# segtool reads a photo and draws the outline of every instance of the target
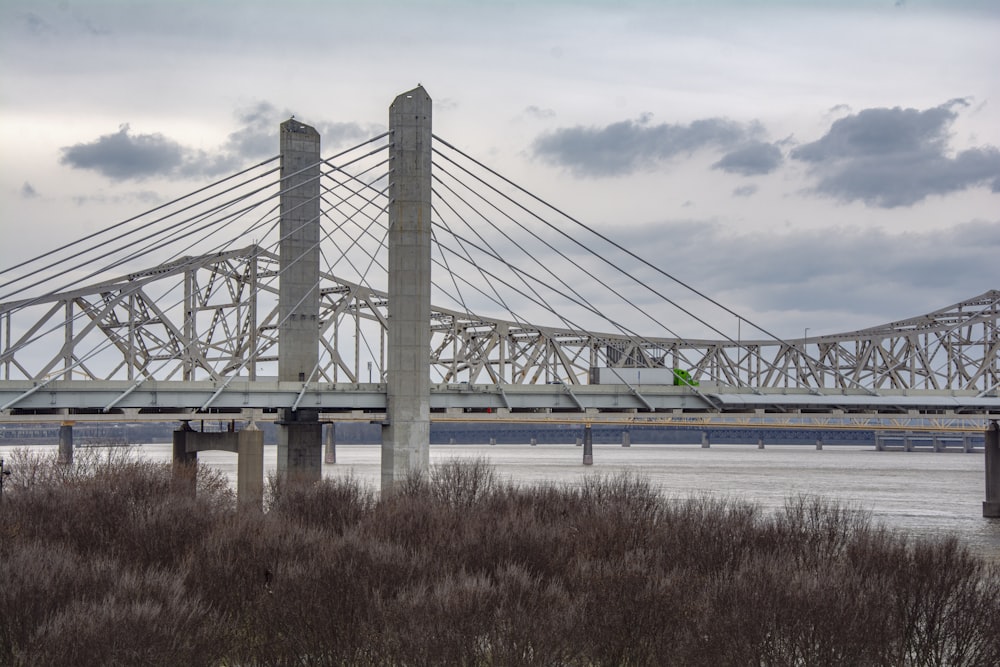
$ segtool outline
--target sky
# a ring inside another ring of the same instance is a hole
[[[325,154],[384,131],[392,98],[421,83],[434,101],[434,133],[735,310],[785,336],[848,331],[922,314],[1000,287],[1000,2],[994,0],[606,1],[286,1],[0,0],[0,268],[126,218],[277,153],[277,125],[292,114],[321,130]]]

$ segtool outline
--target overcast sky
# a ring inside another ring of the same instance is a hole
[[[0,0],[0,214],[2,222],[1,266],[120,220],[277,152],[277,124],[292,114],[322,131],[325,155],[384,130],[393,97],[421,83],[434,100],[434,132],[745,315],[787,336],[851,330],[923,313],[1000,287],[1000,3],[993,0],[607,1],[220,1]]]

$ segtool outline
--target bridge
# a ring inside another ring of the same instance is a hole
[[[851,332],[783,339],[648,259],[492,169],[431,131],[431,99],[421,86],[397,97],[390,107],[389,131],[323,159],[317,130],[292,118],[281,125],[278,155],[197,190],[0,271],[0,422],[62,422],[70,443],[74,421],[178,421],[174,458],[190,461],[199,449],[225,448],[256,462],[254,424],[266,419],[279,423],[279,474],[318,479],[324,424],[358,419],[383,424],[383,488],[427,464],[430,421],[517,421],[642,424],[720,424],[880,429],[982,431],[1000,416],[1000,291],[992,290],[921,316]],[[204,435],[187,425],[200,419],[233,423],[232,435]],[[1000,470],[985,503],[1000,515]],[[987,484],[993,464],[988,440]]]

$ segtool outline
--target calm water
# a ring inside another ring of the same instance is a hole
[[[687,445],[594,445],[594,466],[582,466],[582,448],[571,445],[441,445],[431,447],[432,464],[453,459],[483,458],[493,464],[501,477],[517,483],[577,484],[586,476],[630,471],[646,477],[666,494],[676,497],[711,494],[752,501],[767,509],[780,508],[788,497],[804,494],[816,495],[870,511],[876,521],[916,536],[958,535],[974,552],[1000,563],[1000,519],[984,519],[981,515],[985,494],[983,453],[877,452],[870,448],[828,446],[820,452],[808,446],[773,446],[760,450],[753,446],[714,445],[709,449]],[[324,464],[324,477],[351,475],[377,489],[380,473],[380,447],[372,445],[337,445],[337,464]],[[236,455],[224,452],[202,452],[199,460],[219,469],[235,480]],[[137,446],[141,456],[160,461],[170,461],[171,444]],[[276,468],[276,446],[265,447],[265,468],[268,473]]]

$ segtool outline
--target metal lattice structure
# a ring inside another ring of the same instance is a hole
[[[434,307],[432,315],[432,380],[443,383],[494,384],[588,384],[592,368],[685,368],[700,382],[732,387],[833,389],[969,391],[992,393],[1000,383],[1000,290],[992,291],[925,315],[862,330],[789,341],[726,341],[647,338],[530,325]],[[92,380],[222,380],[235,376],[252,380],[273,375],[278,351],[277,304],[278,256],[255,245],[241,249],[180,260],[113,280],[37,298],[0,304],[1,380],[87,379]],[[388,299],[384,292],[323,273],[321,277],[320,325],[322,362],[314,382],[380,382],[384,366]]]

